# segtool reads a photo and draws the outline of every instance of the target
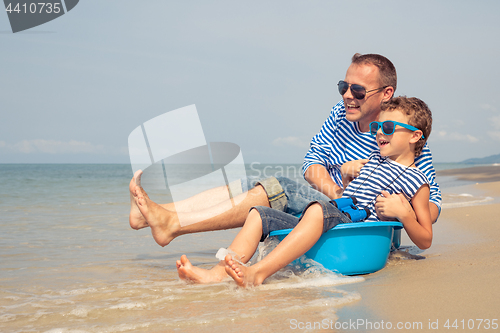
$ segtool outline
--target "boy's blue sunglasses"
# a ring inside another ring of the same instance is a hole
[[[369,124],[370,132],[371,135],[375,136],[379,128],[383,128],[382,129],[383,134],[388,135],[392,135],[396,129],[396,125],[403,127],[412,131],[418,131],[419,129],[410,125],[394,121],[386,121],[382,122],[374,121]],[[421,138],[425,138],[423,134]]]

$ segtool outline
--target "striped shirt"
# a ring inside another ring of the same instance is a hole
[[[346,119],[346,114],[343,99],[333,108],[329,116],[323,125],[319,133],[314,136],[311,141],[310,148],[305,157],[302,169],[303,175],[310,166],[314,164],[319,164],[324,166],[328,171],[333,181],[342,187],[342,181],[340,169],[343,164],[349,161],[365,159],[375,150],[379,150],[375,137],[368,132],[361,132],[357,122],[351,122]],[[435,180],[436,174],[432,164],[432,155],[427,143],[419,156],[415,158],[415,166],[419,168],[426,176],[430,185],[430,201],[434,203],[441,211],[441,192],[439,186]]]
[[[375,207],[376,197],[384,190],[392,194],[403,193],[409,202],[423,184],[429,184],[428,180],[421,170],[415,167],[409,167],[396,162],[388,158],[381,156],[379,151],[374,151],[369,157],[369,162],[363,166],[358,177],[353,180],[344,190],[343,197],[354,196],[357,200],[357,206],[361,208],[369,208],[371,215],[364,221],[368,222],[375,221],[380,221],[375,212]]]

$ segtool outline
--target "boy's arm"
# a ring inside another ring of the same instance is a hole
[[[429,195],[430,191],[428,185],[423,185],[420,188],[412,198],[412,203],[414,214],[406,209],[397,195],[389,195],[389,193],[385,191],[381,192],[383,196],[378,196],[375,206],[378,215],[390,218],[396,218],[401,222],[402,222],[407,233],[411,240],[421,249],[426,249],[430,247],[432,243],[432,224],[429,206]]]
[[[429,207],[432,224],[436,222],[438,217],[439,217],[440,211],[438,206],[433,201],[429,201]],[[403,195],[403,201],[402,199],[403,204],[409,211],[413,212],[413,208]]]

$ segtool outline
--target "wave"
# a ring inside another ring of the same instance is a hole
[[[467,193],[463,193],[461,194],[444,194],[443,199],[442,208],[456,208],[460,207],[473,206],[483,204],[490,202],[494,200],[494,198],[489,196],[475,196],[471,194]]]

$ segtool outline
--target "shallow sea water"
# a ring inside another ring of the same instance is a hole
[[[364,281],[364,277],[344,277],[328,271],[311,261],[304,258],[282,270],[259,287],[242,291],[230,280],[211,285],[189,285],[178,279],[175,262],[183,254],[187,254],[194,264],[208,269],[218,262],[214,255],[220,247],[227,247],[239,230],[233,230],[182,236],[163,249],[152,240],[149,229],[137,231],[130,229],[128,222],[129,202],[128,185],[132,172],[128,165],[0,165],[0,180],[2,187],[0,194],[0,332],[7,332],[218,332],[233,329],[251,332],[270,332],[290,329],[290,319],[306,322],[337,319],[337,310],[346,305],[354,305],[363,297],[356,291],[355,284]],[[261,248],[261,256],[275,245],[268,241]],[[273,166],[275,173],[284,170],[283,166]],[[346,292],[341,286],[347,284],[354,284]]]

